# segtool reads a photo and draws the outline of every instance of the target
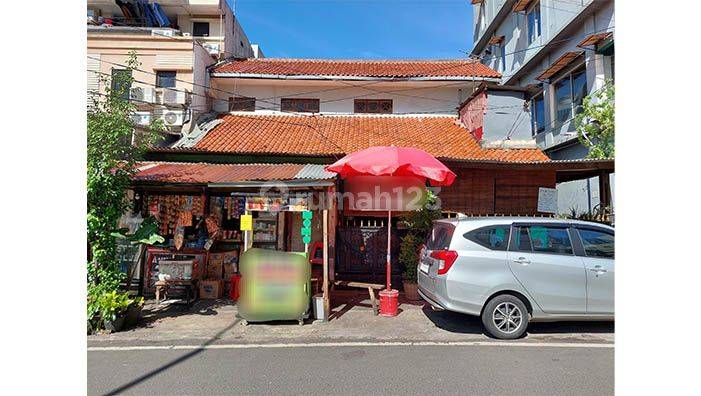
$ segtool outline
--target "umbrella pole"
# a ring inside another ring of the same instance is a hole
[[[387,230],[388,234],[387,238],[387,252],[386,259],[387,257],[386,270],[386,281],[387,291],[391,290],[391,210],[388,210],[388,221]]]

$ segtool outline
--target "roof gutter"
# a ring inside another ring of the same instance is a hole
[[[217,78],[240,78],[263,79],[294,80],[341,80],[364,81],[390,81],[394,82],[399,81],[464,81],[468,82],[481,81],[500,83],[501,78],[468,76],[446,76],[424,77],[408,77],[404,78],[390,77],[349,76],[317,75],[292,75],[270,74],[244,73],[229,73],[213,72],[210,77]]]
[[[328,187],[336,185],[334,180],[323,181],[319,180],[289,180],[285,181],[277,180],[272,181],[249,181],[222,183],[209,183],[206,187],[215,188],[235,188],[256,187],[279,188],[302,187]]]

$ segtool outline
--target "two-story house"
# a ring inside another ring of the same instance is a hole
[[[148,156],[150,161],[136,177],[142,184],[143,194],[156,193],[153,189],[188,189],[206,194],[236,194],[236,188],[260,188],[269,192],[269,184],[284,181],[289,188],[317,188],[330,182],[320,165],[332,163],[347,154],[373,146],[405,146],[423,149],[438,158],[458,175],[454,184],[438,191],[442,209],[446,215],[537,215],[540,187],[553,188],[562,177],[585,174],[612,167],[612,162],[588,163],[551,161],[533,142],[486,142],[479,134],[480,126],[516,114],[528,113],[522,103],[474,106],[485,85],[498,84],[504,76],[480,62],[468,59],[446,60],[337,60],[252,58],[222,61],[210,68],[210,85],[206,94],[211,97],[212,111],[198,119],[194,127],[171,146],[152,149]],[[360,212],[340,201],[338,211],[329,222],[331,266],[338,276],[379,281],[384,275],[386,240],[380,234],[386,230],[386,214]],[[278,249],[304,250],[298,231],[302,220],[300,215],[286,214],[278,219]],[[344,181],[335,180],[330,188],[345,193]],[[503,100],[513,97],[506,93]]]
[[[549,157],[556,160],[580,159],[586,157],[589,150],[578,141],[574,120],[584,97],[602,88],[605,81],[614,79],[614,2],[609,0],[472,0],[474,46],[471,52],[472,57],[503,74],[499,86],[486,88],[488,106],[525,103],[529,111],[512,118],[513,124],[507,131],[512,135],[524,139],[532,138]],[[590,210],[600,201],[599,186],[607,182],[597,177],[558,184],[559,206],[560,212],[567,212],[574,207],[580,212]],[[503,134],[506,119],[495,120],[485,116],[484,133]]]
[[[139,1],[87,0],[87,72],[89,105],[95,96],[104,95],[105,87],[101,85],[101,77],[111,77],[127,72],[126,62],[130,51],[135,51],[140,65],[131,74],[135,82],[123,92],[140,108],[134,117],[137,127],[146,127],[156,119],[161,119],[166,127],[170,137],[167,143],[179,138],[182,130],[188,130],[199,115],[208,111],[211,106],[208,101],[207,92],[209,75],[207,68],[222,59],[255,57],[255,53],[246,35],[225,0],[189,0]],[[112,84],[119,79],[111,78]]]

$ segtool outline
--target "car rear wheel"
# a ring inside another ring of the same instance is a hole
[[[481,317],[483,325],[489,334],[500,339],[515,339],[521,337],[525,332],[528,325],[529,315],[526,307],[522,300],[515,296],[508,294],[502,294],[494,298],[488,302],[483,311]]]

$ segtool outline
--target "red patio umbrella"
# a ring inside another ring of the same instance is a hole
[[[417,176],[429,181],[431,186],[447,186],[452,184],[456,176],[452,171],[430,154],[417,148],[388,146],[375,146],[356,152],[347,155],[333,164],[326,167],[326,170],[337,173],[343,179],[353,176],[371,175],[376,176]],[[388,235],[387,248],[386,279],[387,293],[391,293],[391,210],[388,210]]]

